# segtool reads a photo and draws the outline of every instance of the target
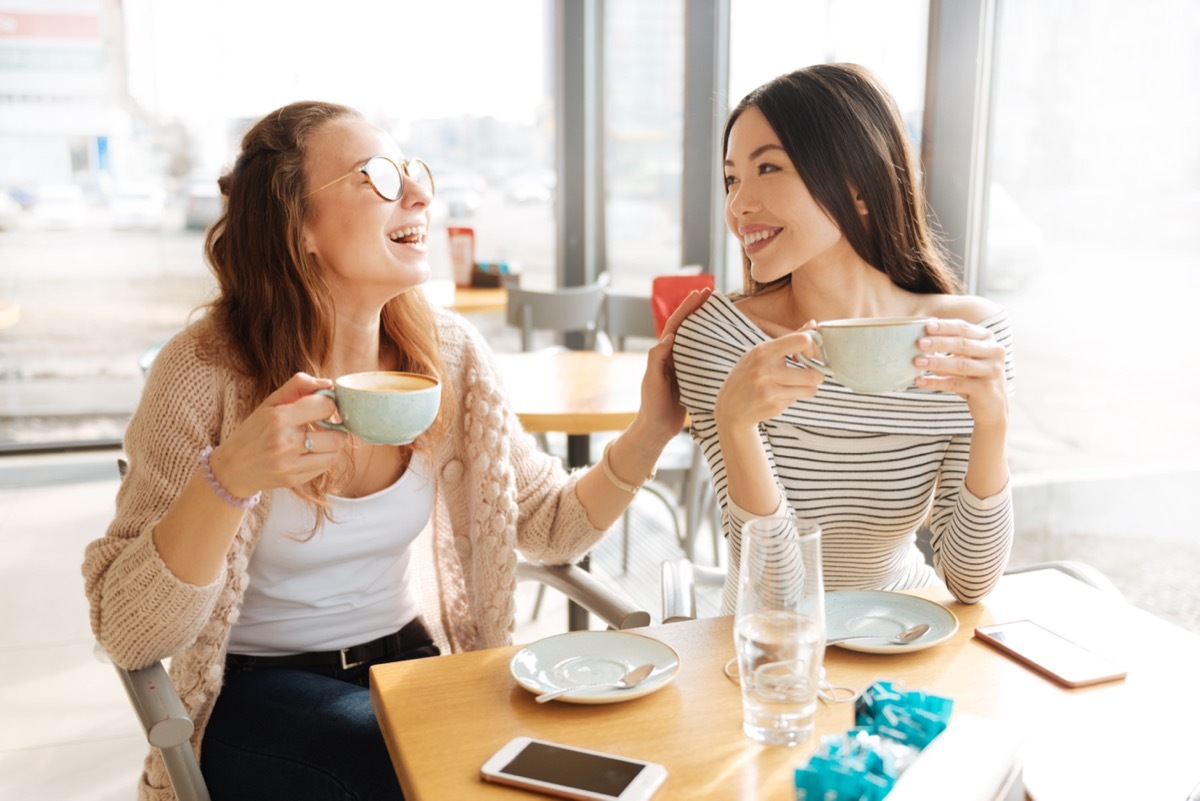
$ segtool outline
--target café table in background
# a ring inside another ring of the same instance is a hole
[[[621,352],[609,354],[575,349],[496,354],[495,359],[513,407],[526,431],[533,433],[565,433],[568,438],[567,462],[572,468],[590,464],[590,437],[593,433],[622,431],[634,420],[640,404],[641,383],[646,364],[646,354]]]
[[[464,314],[503,311],[507,305],[507,290],[503,287],[461,287],[448,280],[431,280],[420,286],[433,304]]]
[[[1200,718],[1200,700],[1194,679],[1200,659],[1200,638],[1054,570],[1006,575],[994,592],[972,607],[956,603],[943,587],[911,592],[952,609],[961,625],[954,637],[929,649],[896,655],[873,655],[829,647],[824,664],[830,682],[860,690],[880,679],[954,699],[954,715],[968,714],[1001,722],[1024,736],[1020,752],[1027,796],[1034,801],[1077,801],[1081,799],[1184,799],[1200,778],[1195,722]],[[509,665],[517,646],[376,666],[371,669],[372,701],[407,800],[530,798],[526,792],[481,782],[478,771],[483,762],[512,737],[524,735],[664,764],[669,776],[654,801],[793,799],[792,771],[807,760],[821,735],[842,733],[853,725],[853,704],[818,705],[816,737],[793,749],[757,745],[742,734],[740,689],[722,675],[722,665],[734,654],[730,617],[720,617],[634,630],[668,643],[680,654],[680,670],[673,683],[649,696],[610,705],[540,704],[510,676]],[[1126,666],[1127,679],[1069,691],[971,637],[975,626],[1027,618],[1038,622]]]
[[[8,328],[16,324],[20,318],[20,306],[12,302],[0,298],[0,329]]]

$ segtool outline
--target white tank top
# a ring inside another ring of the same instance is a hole
[[[368,642],[403,627],[418,615],[408,578],[411,544],[429,521],[433,504],[433,482],[425,459],[416,453],[404,475],[394,484],[370,496],[355,498],[329,497],[333,516],[310,538],[315,510],[288,489],[272,490],[270,513],[248,567],[249,581],[239,619],[233,627],[228,650],[232,653],[261,656],[332,650]]]

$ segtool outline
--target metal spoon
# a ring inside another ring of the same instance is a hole
[[[617,680],[579,685],[554,690],[537,695],[535,699],[538,703],[544,703],[565,694],[579,690],[609,686],[619,689],[629,689],[641,683],[653,672],[655,666],[652,662],[635,667],[627,672]]]
[[[910,627],[891,637],[883,637],[876,635],[850,635],[826,640],[826,645],[833,645],[852,640],[865,639],[872,639],[887,643],[906,644],[914,641],[926,633],[930,628],[930,624],[922,623]]]

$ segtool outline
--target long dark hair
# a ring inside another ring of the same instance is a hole
[[[877,77],[866,68],[853,64],[818,64],[779,77],[750,92],[730,114],[724,129],[723,152],[727,152],[731,127],[747,108],[756,108],[764,115],[814,199],[831,217],[858,255],[904,289],[925,294],[951,294],[961,292],[961,284],[949,265],[947,253],[930,227],[918,166],[897,104]],[[743,252],[744,290],[747,295],[769,291],[790,282],[790,275],[762,285],[751,277],[749,260]],[[865,218],[857,213],[852,187],[856,188],[869,211]]]
[[[226,209],[206,234],[205,254],[219,285],[219,296],[207,306],[221,344],[209,350],[251,381],[255,406],[300,370],[319,377],[332,352],[335,333],[335,308],[323,270],[303,247],[303,225],[308,209],[305,167],[307,143],[315,132],[333,120],[362,117],[356,110],[329,102],[295,102],[267,114],[245,133],[235,166],[218,180]],[[410,291],[393,298],[382,310],[380,347],[398,353],[399,369],[442,378],[442,402],[437,420],[411,447],[428,455],[447,428],[455,401],[440,354],[434,310],[421,291]],[[302,495],[322,503],[331,480],[327,474],[315,480]]]

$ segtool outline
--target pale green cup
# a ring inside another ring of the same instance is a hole
[[[316,392],[334,400],[341,422],[319,421],[324,427],[353,433],[367,443],[382,445],[405,445],[410,443],[430,426],[436,417],[440,402],[440,383],[434,378],[413,373],[380,371],[350,374],[336,379],[333,390],[321,389]]]
[[[910,386],[925,371],[914,364],[914,360],[920,353],[916,343],[925,333],[926,325],[933,319],[928,317],[891,317],[842,319],[823,322],[809,332],[821,352],[822,360],[811,359],[799,353],[790,357],[800,364],[820,371],[857,393],[882,393],[902,390]]]

